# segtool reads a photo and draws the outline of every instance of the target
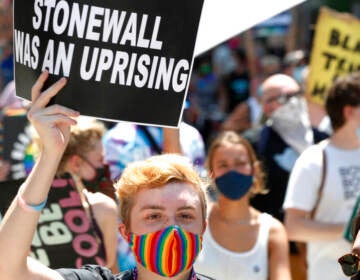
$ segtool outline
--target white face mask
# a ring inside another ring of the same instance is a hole
[[[273,129],[282,137],[284,141],[298,152],[300,153],[308,147],[314,143],[314,138],[307,109],[306,103],[304,99],[300,97],[291,97],[288,102],[283,105],[272,114],[269,120],[271,124]]]

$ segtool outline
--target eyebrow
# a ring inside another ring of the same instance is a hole
[[[140,211],[151,210],[165,210],[165,207],[158,205],[143,205],[145,206],[141,207]],[[193,206],[189,205],[185,205],[185,206],[180,207],[175,211],[188,210],[195,210],[197,209]]]
[[[193,206],[189,205],[185,206],[183,206],[177,209],[177,211],[186,210],[195,210],[197,209]]]
[[[245,155],[241,155],[243,156],[237,157],[234,159],[237,161],[250,163],[250,159],[247,159]],[[220,164],[227,163],[227,159],[226,158],[222,158],[216,162],[214,163],[216,164]],[[236,145],[238,145],[237,143]],[[241,143],[240,145],[242,145]]]
[[[141,207],[140,211],[149,210],[164,210],[165,208],[165,207],[158,205],[152,205],[148,204],[150,205],[145,205],[142,207]]]

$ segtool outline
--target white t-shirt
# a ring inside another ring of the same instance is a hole
[[[253,248],[248,251],[240,253],[231,251],[224,248],[215,241],[212,237],[210,227],[208,226],[203,236],[203,248],[194,265],[195,271],[215,279],[222,280],[228,279],[235,280],[237,279],[242,280],[246,279],[257,280],[268,280],[268,246],[269,232],[271,227],[275,221],[273,217],[263,212],[259,217],[260,226],[257,240]]]
[[[350,218],[358,196],[360,193],[360,149],[350,150],[339,149],[330,144],[325,147],[327,167],[327,172],[321,198],[314,219],[321,222],[339,224],[346,224]],[[297,160],[290,176],[284,203],[284,209],[293,208],[311,212],[316,203],[322,174],[322,162],[323,158],[321,145],[313,145],[304,151]],[[342,255],[351,251],[351,244],[342,238],[328,242],[308,242],[308,280],[312,280],[325,279],[330,280],[347,279],[343,274],[337,260]]]

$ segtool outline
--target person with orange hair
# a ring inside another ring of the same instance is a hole
[[[80,269],[60,269],[54,270],[42,265],[28,256],[29,249],[41,211],[46,204],[47,196],[53,179],[69,140],[71,126],[77,122],[73,119],[80,113],[59,105],[47,106],[51,98],[57,94],[66,84],[66,79],[61,79],[43,92],[40,92],[49,74],[45,71],[38,79],[32,90],[32,105],[27,115],[43,141],[37,162],[30,175],[20,188],[0,226],[0,272],[2,280],[17,279],[87,279],[119,280],[124,279],[145,279],[149,280],[172,279],[181,280],[210,279],[194,272],[193,264],[201,249],[202,235],[206,227],[206,202],[201,179],[187,159],[179,155],[162,155],[152,157],[144,161],[131,164],[125,169],[120,181],[116,185],[121,203],[122,222],[118,228],[129,244],[136,257],[137,267],[114,276],[108,268],[95,265],[87,265]]]

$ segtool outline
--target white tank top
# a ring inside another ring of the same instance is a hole
[[[259,222],[260,226],[257,240],[253,248],[248,251],[242,252],[234,252],[224,248],[214,240],[211,234],[209,226],[207,228],[203,236],[203,245],[202,250],[197,259],[194,266],[196,272],[200,273],[218,280],[268,280],[268,243],[270,227],[274,224],[275,220],[273,217],[266,213],[261,213],[259,216]]]

